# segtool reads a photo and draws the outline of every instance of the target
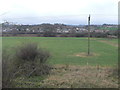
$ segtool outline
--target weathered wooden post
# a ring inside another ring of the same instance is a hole
[[[90,16],[89,14],[88,21],[88,55],[90,55]]]

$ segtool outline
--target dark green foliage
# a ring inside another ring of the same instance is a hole
[[[54,25],[49,24],[45,24],[45,26],[43,26],[43,32],[44,30],[43,35],[45,37],[55,37],[56,35],[56,29]]]
[[[44,31],[43,36],[46,37],[55,37],[56,35],[57,34],[53,31],[47,30],[49,31]]]

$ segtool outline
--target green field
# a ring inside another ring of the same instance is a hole
[[[118,28],[116,27],[99,27],[96,29],[107,30],[118,30]]]
[[[91,53],[93,53],[96,55],[83,57],[81,56],[76,56],[77,54],[86,53],[87,53],[87,38],[77,38],[55,37],[2,37],[2,48],[4,49],[6,48],[11,54],[11,52],[14,53],[14,48],[23,43],[24,42],[36,42],[40,45],[38,46],[44,48],[50,52],[51,56],[50,60],[49,58],[49,63],[52,64],[62,64],[79,65],[87,65],[85,64],[93,65],[110,66],[116,65],[118,62],[118,48],[117,43],[118,45],[117,39],[113,39],[95,38],[91,38],[91,43],[90,50],[91,48]]]

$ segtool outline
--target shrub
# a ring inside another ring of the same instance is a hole
[[[16,59],[17,60],[16,63],[17,67],[15,67],[19,69],[19,73],[17,74],[25,76],[39,75],[42,75],[44,71],[44,75],[46,73],[47,75],[50,71],[50,67],[49,67],[45,64],[48,59],[50,56],[49,52],[42,49],[43,48],[38,48],[38,47],[37,43],[27,43],[23,44],[24,45],[18,47],[16,51],[16,55],[15,53]]]
[[[17,47],[16,54],[17,59],[25,61],[34,61],[37,60],[35,59],[40,60],[41,63],[46,62],[47,59],[50,55],[48,52],[40,48],[38,48],[37,43],[26,43],[21,46]]]
[[[26,44],[19,47],[18,48],[16,52],[16,57],[21,60],[22,60],[26,61],[24,60],[28,61],[33,60],[31,61],[35,60],[35,59],[37,56],[39,52],[37,48],[37,45],[35,44],[28,43],[30,44]]]
[[[15,85],[16,85],[14,80],[18,77],[27,77],[41,75],[46,75],[50,73],[51,67],[52,66],[49,66],[46,62],[50,56],[49,52],[44,50],[40,48],[37,47],[39,46],[35,43],[26,43],[21,46],[20,46],[15,49],[16,53],[15,54],[11,53],[7,52],[9,51],[3,50],[2,57],[2,87],[4,88],[15,87]]]

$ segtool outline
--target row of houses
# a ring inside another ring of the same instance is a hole
[[[35,33],[33,32],[41,33],[46,31],[49,30],[59,33],[77,33],[84,32],[88,32],[87,28],[88,26],[87,25],[85,26],[80,27],[80,26],[65,25],[63,24],[47,24],[33,25],[9,25],[8,23],[6,24],[7,23],[3,24],[2,29],[3,32],[31,32]],[[105,30],[97,29],[96,26],[90,26],[90,32],[107,32],[110,30]]]

